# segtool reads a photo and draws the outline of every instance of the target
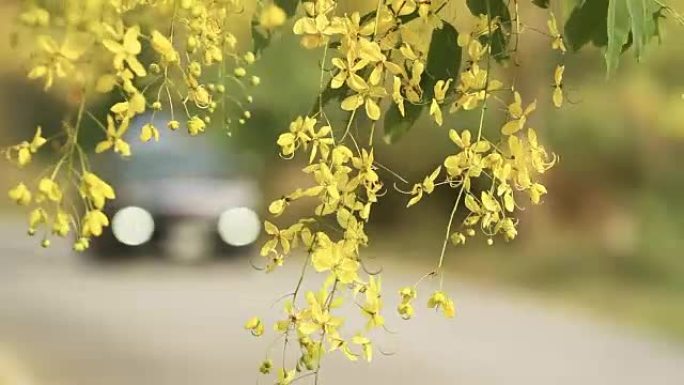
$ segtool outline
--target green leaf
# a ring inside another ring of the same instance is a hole
[[[644,48],[649,43],[650,38],[658,34],[658,28],[657,24],[660,13],[660,7],[655,1],[649,0],[626,0],[628,9],[631,19],[631,26],[636,54],[637,60],[640,60],[644,52]]]
[[[467,0],[466,3],[473,16],[486,15],[493,19],[498,17],[501,25],[491,36],[484,36],[480,38],[481,42],[489,44],[492,50],[491,54],[496,60],[500,62],[509,58],[508,47],[509,38],[511,23],[511,18],[509,9],[503,0]]]
[[[433,31],[429,48],[426,66],[426,73],[421,80],[421,87],[424,93],[424,99],[428,104],[434,96],[434,85],[439,80],[445,80],[449,78],[456,79],[460,71],[460,67],[462,58],[462,48],[457,44],[458,37],[458,33],[454,26],[447,22],[443,21],[443,25],[441,29],[436,29]],[[447,92],[447,96],[453,91],[453,87]]]
[[[327,106],[331,102],[336,100],[339,105],[343,99],[348,96],[350,92],[349,88],[344,86],[336,89],[331,88],[331,80],[327,84],[320,97],[316,97],[310,111],[310,114],[314,114],[319,108],[319,102],[323,107]]]
[[[363,25],[367,23],[376,18],[377,13],[376,9],[372,11],[367,13],[361,16],[360,21],[360,25]],[[419,17],[418,11],[410,14],[401,16],[398,17],[400,23],[405,24],[410,22]]]
[[[422,112],[434,98],[434,86],[437,81],[451,78],[455,80],[459,74],[462,56],[462,48],[457,44],[458,33],[455,27],[444,20],[442,28],[433,30],[427,58],[426,71],[421,80],[421,87],[423,91],[423,104],[416,105],[409,103],[405,103],[405,117],[402,117],[397,107],[393,104],[385,115],[384,124],[385,140],[392,144],[413,126]],[[455,91],[452,86],[447,92],[447,96]]]
[[[549,7],[550,0],[532,0],[532,3],[539,7],[546,9]]]
[[[637,58],[640,58],[644,47],[647,41],[645,32],[647,28],[646,23],[647,19],[650,19],[650,15],[646,14],[647,10],[645,0],[625,0],[631,21],[631,28],[633,35],[633,40],[636,52]]]
[[[385,114],[384,121],[384,140],[388,143],[394,143],[402,136],[411,129],[418,119],[423,111],[425,106],[423,105],[416,105],[409,103],[405,103],[405,116],[402,116],[397,106],[392,104]]]
[[[298,4],[299,4],[299,0],[274,0],[274,2],[273,3],[284,10],[288,16],[288,17],[292,17],[296,12]]]
[[[251,31],[253,43],[253,51],[257,56],[270,44],[271,38],[269,31],[264,31],[260,26],[258,20],[252,20],[251,25]]]
[[[510,22],[510,13],[506,5],[503,0],[467,0],[466,2],[468,7],[472,14],[476,16],[489,14],[490,18],[500,17],[502,21]]]
[[[630,34],[631,20],[630,14],[626,0],[610,0],[607,15],[607,30],[608,42],[605,57],[607,69],[607,75],[610,77],[618,67],[620,54],[623,52],[623,47],[628,43]]]
[[[590,42],[599,47],[605,46],[608,42],[607,29],[607,17],[609,0],[584,0],[574,8],[565,24],[565,38],[570,50],[577,51]]]

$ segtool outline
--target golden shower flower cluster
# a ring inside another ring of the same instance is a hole
[[[285,263],[298,248],[306,255],[298,283],[283,304],[284,317],[272,326],[278,338],[284,345],[281,358],[268,355],[259,369],[269,375],[276,361],[275,383],[282,385],[310,376],[318,379],[322,359],[326,354],[338,351],[350,360],[372,359],[374,348],[370,335],[374,329],[385,329],[380,275],[365,270],[363,251],[370,243],[365,228],[371,216],[373,205],[391,190],[393,179],[408,182],[376,161],[373,143],[375,127],[383,121],[387,132],[390,116],[410,120],[410,115],[424,106],[434,125],[444,126],[446,112],[480,110],[480,126],[473,129],[450,129],[443,133],[454,143],[454,149],[429,175],[406,191],[398,190],[411,196],[407,206],[414,206],[440,186],[452,188],[456,202],[448,223],[447,234],[436,267],[422,278],[441,275],[448,240],[460,245],[480,232],[491,244],[496,236],[511,241],[517,234],[517,214],[524,196],[537,205],[547,191],[539,179],[557,160],[538,141],[536,131],[528,126],[528,120],[536,107],[536,102],[523,103],[522,95],[502,79],[495,78],[493,68],[499,64],[492,52],[491,38],[496,31],[513,32],[499,19],[478,13],[471,31],[456,36],[454,27],[439,14],[449,2],[378,1],[376,10],[367,14],[339,12],[336,0],[304,1],[292,27],[304,48],[321,50],[320,94],[310,115],[296,117],[276,141],[282,157],[289,160],[301,154],[308,164],[301,171],[310,177],[311,182],[273,201],[268,210],[276,219],[301,201],[313,202],[311,214],[284,226],[266,220],[265,228],[269,238],[261,249],[266,271],[272,271]],[[438,79],[434,62],[445,34],[451,39],[449,49],[466,53],[465,65],[460,71]],[[404,320],[414,317],[418,286],[426,282],[421,278],[416,284],[400,289],[397,311]],[[435,309],[448,318],[455,316],[456,306],[440,284],[426,300],[424,306]],[[491,138],[484,135],[487,105],[495,102],[506,112],[507,122]],[[303,283],[312,272],[326,277],[319,290],[303,293]],[[244,326],[255,335],[263,335],[263,322],[258,318],[252,318]],[[340,315],[343,307],[357,308],[361,325]],[[329,114],[332,109],[346,113],[343,123],[333,124]],[[554,48],[559,47],[562,37],[550,34],[549,38]],[[457,221],[461,223],[461,229],[452,229]]]
[[[231,22],[245,10],[241,0],[95,0],[97,1],[28,2],[19,17],[16,35],[19,54],[24,56],[28,65],[27,78],[40,83],[45,91],[63,95],[70,103],[78,106],[63,123],[59,133],[46,138],[39,126],[33,138],[4,150],[7,159],[22,168],[30,164],[37,154],[50,161],[51,165],[41,173],[37,183],[21,182],[10,190],[9,197],[20,205],[29,206],[29,234],[42,233],[43,246],[48,246],[52,235],[63,237],[74,233],[74,249],[81,251],[88,247],[92,238],[100,235],[109,222],[105,209],[106,200],[115,199],[115,190],[92,169],[89,159],[90,152],[100,153],[112,151],[125,158],[132,155],[130,141],[157,142],[166,130],[173,131],[183,127],[192,135],[202,134],[215,118],[229,134],[233,124],[243,124],[251,117],[249,88],[260,83],[259,77],[250,73],[249,67],[257,60],[253,52],[240,53],[236,36],[230,30]],[[101,130],[101,139],[94,148],[85,148],[80,139],[86,129]],[[92,112],[89,107],[101,105],[102,100],[115,100],[104,114]],[[272,27],[282,22],[272,15],[268,25]],[[159,121],[165,121],[166,127],[158,127]]]

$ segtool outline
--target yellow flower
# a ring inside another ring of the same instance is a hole
[[[289,370],[289,371],[283,368],[281,368],[278,373],[278,377],[277,380],[276,385],[290,385],[294,379],[296,374],[296,370],[295,369]]]
[[[151,34],[151,43],[152,47],[156,52],[160,54],[163,60],[168,63],[173,63],[178,61],[179,57],[170,40],[168,40],[166,36],[155,30]]]
[[[268,30],[276,28],[284,24],[286,20],[287,16],[284,10],[278,6],[272,3],[266,5],[263,7],[259,16],[259,25],[263,28]]]
[[[254,53],[250,51],[249,51],[243,55],[243,58],[247,64],[252,64],[255,62],[256,58],[256,57]]]
[[[417,295],[416,291],[414,287],[403,287],[399,292],[401,299],[401,301],[397,308],[397,310],[401,317],[406,320],[410,319],[414,314],[414,309],[411,303],[416,297]]]
[[[259,368],[260,373],[264,374],[268,374],[270,373],[273,366],[273,363],[271,359],[265,359],[261,364]]]
[[[61,46],[50,36],[46,35],[40,35],[37,40],[38,45],[41,50],[39,54],[40,59],[37,65],[32,68],[26,76],[30,79],[34,79],[45,78],[44,90],[48,90],[53,84],[55,77],[60,78],[65,77],[74,70],[74,63],[83,53],[88,48],[89,43],[84,36],[88,36],[77,32],[67,34]]]
[[[523,111],[521,95],[516,91],[514,94],[514,102],[508,106],[508,113],[512,119],[501,128],[501,132],[505,135],[512,135],[524,128],[528,117],[536,108],[536,101],[531,102]]]
[[[105,214],[101,211],[96,209],[96,210],[87,211],[82,220],[82,228],[81,230],[82,236],[88,238],[92,236],[99,236],[102,234],[103,228],[109,226],[109,220]]]
[[[159,132],[157,128],[153,125],[151,124],[145,124],[142,128],[141,130],[140,139],[142,142],[147,142],[154,138],[155,142],[159,140]]]
[[[453,79],[449,79],[446,81],[442,80],[438,80],[435,84],[434,89],[435,100],[439,103],[443,103],[446,97],[446,93],[447,93],[450,87],[452,80]]]
[[[491,144],[487,141],[483,139],[471,144],[471,132],[465,129],[460,135],[454,130],[450,130],[449,137],[462,151],[455,155],[448,156],[443,163],[449,176],[453,178],[462,177],[464,186],[468,191],[470,188],[470,181],[472,177],[479,177],[483,169],[483,159],[482,155],[491,149]]]
[[[338,244],[331,241],[329,237],[325,233],[319,232],[316,236],[316,247],[311,256],[311,261],[313,266],[316,271],[321,272],[331,270],[342,258],[340,249]]]
[[[432,116],[436,124],[441,127],[443,123],[443,117],[441,109],[437,101],[437,99],[433,99],[429,110],[429,115]]]
[[[102,43],[110,52],[114,54],[113,63],[115,69],[120,71],[125,69],[124,62],[137,76],[141,77],[146,76],[146,71],[144,67],[137,58],[137,55],[140,54],[142,48],[140,42],[138,41],[140,30],[139,26],[136,25],[131,27],[126,30],[120,43],[110,39],[104,39]]]
[[[112,187],[93,173],[87,172],[83,175],[80,191],[83,196],[90,200],[96,209],[102,209],[106,203],[106,199],[115,199],[115,193]]]
[[[517,235],[517,231],[516,226],[514,222],[511,218],[506,218],[499,223],[497,231],[502,232],[507,240],[513,240]]]
[[[30,191],[25,184],[20,183],[13,188],[9,190],[8,194],[9,198],[16,202],[18,204],[23,206],[27,206],[32,201],[32,195]]]
[[[42,135],[42,130],[41,126],[37,126],[36,131],[32,140],[29,144],[29,149],[31,153],[36,153],[40,147],[41,147],[48,141]]]
[[[264,332],[264,326],[261,320],[257,317],[252,317],[245,323],[244,328],[248,330],[255,336],[261,336]]]
[[[384,325],[384,317],[380,314],[383,304],[381,297],[381,283],[380,278],[376,279],[370,276],[368,285],[365,286],[365,302],[361,307],[364,315],[368,317],[368,321],[365,327],[369,329]]]
[[[382,62],[386,60],[386,56],[382,52],[381,47],[375,42],[365,37],[359,37],[357,44],[358,44],[357,48],[359,57],[373,63],[378,62]]]
[[[318,331],[324,331],[324,332],[332,335],[337,332],[337,328],[343,323],[341,318],[332,316],[326,306],[328,296],[326,291],[322,290],[318,295],[312,292],[307,292],[306,297],[309,307],[304,313],[305,320],[300,321],[298,324],[298,332],[306,336],[307,336]],[[334,307],[331,303],[330,308]]]
[[[212,96],[202,84],[190,90],[188,96],[194,102],[197,107],[202,109],[207,108],[211,105],[212,101]]]
[[[393,76],[393,87],[392,98],[394,102],[399,110],[402,117],[405,116],[404,98],[401,92],[402,83],[400,78],[397,76]]]
[[[134,117],[135,115],[140,114],[144,112],[146,108],[146,102],[145,98],[141,93],[136,91],[132,92],[128,99],[128,100],[114,104],[109,110],[114,113],[117,118],[117,120],[121,120]]]
[[[70,216],[65,212],[60,209],[57,213],[54,220],[52,228],[52,232],[62,237],[66,236],[70,230]]]
[[[535,204],[539,204],[542,196],[546,194],[547,193],[547,189],[543,185],[538,183],[533,183],[529,190],[529,193],[531,201]]]
[[[352,352],[350,348],[348,343],[340,337],[339,333],[335,333],[328,336],[328,340],[330,344],[330,351],[340,350],[344,354],[346,358],[353,362],[358,361],[358,356]]]
[[[195,136],[203,132],[206,126],[204,121],[197,116],[193,116],[187,123],[188,131],[189,132],[191,136]]]
[[[402,302],[408,302],[416,298],[417,297],[417,293],[415,288],[413,287],[405,287],[399,290],[399,292],[401,299]]]
[[[428,307],[430,308],[441,309],[445,317],[449,318],[453,318],[455,315],[455,309],[453,301],[449,298],[447,294],[442,291],[435,291],[428,301]]]
[[[349,84],[351,89],[357,93],[347,97],[341,102],[341,108],[346,111],[353,111],[365,104],[366,115],[372,120],[378,120],[381,114],[381,110],[376,100],[387,96],[387,91],[380,83],[382,79],[381,73],[377,66],[371,74],[368,83],[360,77]],[[350,79],[356,79],[351,76]]]
[[[421,184],[415,184],[411,192],[413,196],[408,202],[407,207],[410,207],[415,204],[419,202],[422,198],[424,193],[430,194],[434,191],[436,178],[438,177],[441,171],[441,166],[438,166],[431,175],[425,177]]]
[[[46,198],[51,201],[56,202],[60,202],[63,196],[62,192],[58,184],[53,180],[49,178],[42,178],[39,183],[38,187],[38,191]]]
[[[361,335],[357,335],[352,338],[353,343],[361,346],[364,356],[369,363],[370,361],[371,363],[373,354],[372,353],[372,344],[370,340],[368,338]]]
[[[301,40],[301,44],[306,48],[312,49],[324,45],[328,41],[329,37],[338,34],[344,33],[345,29],[343,21],[339,18],[335,17],[331,20],[324,14],[319,14],[314,17],[304,17],[297,20],[293,27],[293,32],[297,35],[304,35]]]
[[[564,65],[558,65],[554,73],[554,80],[553,103],[558,109],[562,106],[563,100],[563,81]]]
[[[407,320],[411,319],[415,313],[413,305],[409,303],[400,303],[397,307],[397,311],[402,319]]]
[[[480,68],[477,63],[473,63],[468,71],[462,72],[457,89],[461,95],[451,110],[453,111],[462,108],[466,110],[476,109],[480,102],[484,100],[491,92],[502,88],[502,83],[494,79],[488,80],[488,71]],[[477,43],[476,39],[471,44]]]
[[[284,211],[286,207],[288,202],[285,198],[281,198],[281,199],[276,200],[271,203],[268,208],[269,212],[275,216],[277,216],[281,215]]]
[[[330,126],[322,126],[318,132],[311,130],[311,140],[312,146],[310,155],[309,159],[309,163],[313,163],[320,149],[321,159],[327,159],[330,152],[330,146],[334,144],[334,139],[330,135],[332,130]]]
[[[36,208],[29,213],[29,234],[33,235],[36,231],[36,227],[48,221],[48,216],[46,211],[42,208]]]
[[[19,166],[21,167],[25,166],[30,163],[30,162],[32,158],[31,152],[28,146],[21,144],[23,145],[19,145],[17,155],[17,161]]]
[[[285,157],[291,157],[300,144],[307,145],[312,140],[312,136],[314,133],[314,128],[317,122],[314,118],[298,116],[295,120],[290,123],[289,128],[289,132],[284,133],[279,136],[277,143],[281,148],[281,154]]]
[[[452,79],[448,79],[447,81],[439,80],[435,83],[434,88],[434,97],[431,104],[429,112],[431,116],[433,116],[436,123],[441,127],[443,123],[443,117],[441,109],[439,105],[443,103],[446,97],[446,94],[449,90]]]
[[[302,229],[302,224],[296,224],[287,229],[281,230],[272,223],[268,221],[264,221],[264,227],[267,234],[274,237],[265,243],[260,252],[261,256],[267,256],[269,253],[274,252],[276,247],[280,244],[284,254],[288,254],[291,248],[291,244],[295,242],[298,231]]]
[[[543,174],[547,170],[554,166],[558,158],[554,153],[550,155],[546,152],[545,148],[538,143],[537,135],[534,129],[530,128],[527,133],[527,137],[529,145],[531,164],[538,173]]]
[[[359,262],[352,258],[353,249],[352,251],[349,245],[343,240],[336,242],[331,241],[325,233],[319,232],[316,236],[316,245],[311,255],[311,261],[314,268],[317,272],[331,271],[340,282],[346,284],[354,282],[358,277]]]
[[[335,275],[340,282],[344,284],[349,284],[355,281],[358,277],[358,271],[360,266],[359,262],[353,259],[347,257],[342,259],[340,263],[334,267],[333,271]]]
[[[100,142],[96,145],[95,152],[97,153],[101,153],[114,147],[114,151],[122,156],[126,157],[131,155],[130,146],[125,140],[121,139],[128,129],[130,120],[126,116],[117,127],[113,117],[111,115],[107,115],[107,126],[106,133],[107,137],[106,140]]]
[[[331,79],[331,88],[336,89],[342,87],[346,82],[351,88],[353,84],[360,84],[363,80],[356,72],[364,68],[368,63],[368,61],[362,59],[357,61],[352,51],[349,51],[345,60],[335,57],[331,62],[338,70],[337,74]]]
[[[16,160],[19,166],[23,167],[30,163],[32,159],[32,154],[36,153],[47,141],[42,135],[42,130],[40,126],[38,126],[31,142],[24,141],[18,145],[11,148],[17,152],[17,156]]]
[[[78,252],[82,252],[88,248],[90,244],[90,242],[88,238],[83,237],[79,237],[75,242],[73,246],[73,249]]]
[[[567,52],[566,51],[566,47],[562,36],[559,31],[556,20],[555,16],[552,11],[550,14],[550,18],[547,22],[548,29],[553,40],[552,43],[552,48],[555,50],[559,50],[563,53]]]
[[[465,235],[459,232],[454,232],[450,237],[450,239],[453,245],[458,246],[456,245],[461,245],[466,243],[466,239]]]

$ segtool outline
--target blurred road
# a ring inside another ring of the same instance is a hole
[[[256,340],[241,328],[245,319],[256,314],[277,315],[279,308],[269,308],[278,296],[294,286],[297,266],[269,275],[251,269],[246,258],[197,266],[181,266],[156,261],[107,265],[94,264],[56,249],[45,251],[35,247],[23,234],[23,227],[10,224],[0,225],[0,352],[11,353],[33,377],[33,384],[67,385],[173,385],[256,384],[256,368],[267,350],[268,338]],[[381,347],[393,355],[378,355],[373,365],[348,363],[336,358],[326,363],[322,372],[323,384],[485,384],[575,384],[684,384],[684,349],[644,338],[609,324],[600,324],[563,309],[550,308],[523,297],[457,283],[447,288],[456,298],[459,315],[449,322],[427,310],[419,309],[415,320],[405,323],[390,315],[387,321],[396,334],[383,333],[379,337]],[[420,273],[412,267],[385,265],[384,286],[388,297],[387,314],[393,311],[396,287],[415,280]]]

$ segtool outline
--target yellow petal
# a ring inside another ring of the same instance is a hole
[[[512,120],[508,122],[501,128],[501,132],[505,135],[512,135],[519,131],[523,128],[521,124],[521,121],[516,119],[517,120]]]
[[[553,102],[554,106],[558,108],[562,107],[563,101],[563,93],[561,88],[559,87],[555,87],[553,93]]]
[[[371,98],[366,98],[365,104],[365,108],[367,116],[372,120],[376,121],[380,118],[381,112],[380,108],[376,102]]]
[[[107,93],[111,91],[117,83],[117,79],[116,76],[110,74],[106,74],[97,79],[95,90],[100,93]]]
[[[363,104],[364,100],[363,96],[359,95],[360,94],[357,94],[349,96],[343,100],[341,104],[341,108],[346,111],[351,111],[355,110]]]

